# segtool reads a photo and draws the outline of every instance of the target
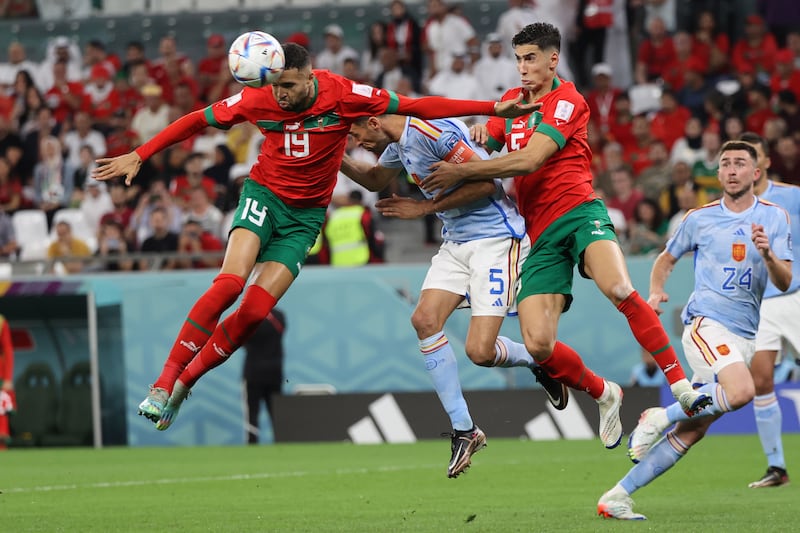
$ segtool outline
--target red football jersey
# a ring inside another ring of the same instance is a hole
[[[597,197],[592,187],[592,175],[590,167],[592,156],[587,137],[587,128],[590,112],[585,100],[572,83],[555,78],[552,90],[537,101],[543,103],[539,111],[516,119],[505,119],[490,116],[487,126],[490,136],[489,147],[498,151],[505,144],[509,151],[519,150],[526,146],[534,132],[542,133],[556,142],[559,148],[540,168],[531,174],[515,177],[515,183],[519,208],[526,221],[527,231],[533,243],[552,222],[575,207]],[[505,92],[502,100],[513,99],[519,94],[519,87]]]
[[[359,116],[383,114],[389,110],[390,102],[396,104],[398,98],[390,91],[375,88],[357,83],[325,70],[315,70],[316,97],[309,108],[303,112],[281,110],[275,99],[271,87],[257,88],[246,87],[239,93],[206,108],[205,117],[210,125],[223,128],[246,121],[254,123],[266,137],[256,164],[252,168],[250,177],[269,189],[288,205],[299,207],[326,207],[330,201],[352,121]]]

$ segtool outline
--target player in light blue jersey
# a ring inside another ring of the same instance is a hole
[[[644,516],[634,512],[630,495],[676,464],[692,446],[702,439],[711,423],[726,412],[740,408],[754,399],[755,387],[748,366],[754,354],[762,298],[769,280],[781,291],[789,290],[792,280],[792,255],[789,218],[784,209],[756,197],[752,186],[760,175],[755,147],[745,142],[731,141],[722,146],[718,174],[723,191],[722,199],[689,212],[652,267],[649,303],[658,313],[662,302],[669,301],[664,285],[677,260],[688,252],[693,252],[695,264],[694,290],[682,314],[684,322],[683,346],[687,360],[694,371],[693,380],[714,402],[702,412],[689,419],[681,419],[672,430],[641,454],[631,446],[632,459],[639,462],[616,485],[602,496],[598,503],[598,514],[608,518],[643,520]],[[677,403],[664,410],[656,408],[659,417],[668,417],[667,412],[681,408]],[[642,419],[631,437],[644,428]],[[649,410],[643,414],[643,418],[653,418]]]
[[[527,367],[536,375],[556,409],[566,408],[568,396],[566,387],[549,377],[534,361],[523,344],[498,335],[504,318],[511,308],[517,292],[518,274],[530,248],[523,219],[497,179],[454,187],[448,195],[434,201],[434,195],[424,191],[425,201],[394,196],[380,201],[375,205],[383,215],[414,219],[433,212],[441,219],[443,243],[435,256],[423,284],[419,300],[411,319],[419,340],[419,347],[439,398],[450,419],[453,430],[448,477],[456,477],[469,466],[472,454],[485,446],[485,435],[473,422],[460,386],[455,355],[443,330],[447,317],[468,298],[472,315],[465,345],[468,356],[475,364],[488,367]],[[345,156],[341,170],[352,179],[371,190],[382,190],[406,170],[417,184],[427,174],[432,163],[440,161],[464,161],[473,158],[488,158],[487,154],[470,141],[469,132],[462,122],[452,119],[429,121],[395,115],[368,116],[354,122],[350,131],[357,144],[381,156],[376,166]]]
[[[800,312],[800,248],[794,248],[794,254],[792,283],[787,291],[781,293],[773,283],[768,283],[761,306],[761,317],[755,343],[756,351],[750,366],[755,386],[754,411],[759,436],[768,464],[768,469],[762,478],[749,484],[750,488],[759,488],[784,485],[789,482],[781,438],[782,414],[774,388],[775,369],[783,340],[788,341],[796,350],[800,350],[800,329],[795,326]],[[769,179],[767,173],[770,165],[769,146],[765,139],[754,133],[746,132],[739,139],[752,144],[758,153],[758,165],[761,170],[761,175],[754,184],[754,192],[759,197],[783,207],[789,213],[792,235],[800,235],[800,187],[775,182]]]

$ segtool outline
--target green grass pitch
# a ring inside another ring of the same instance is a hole
[[[798,489],[792,485],[775,489],[747,489],[747,483],[761,476],[766,468],[757,437],[710,436],[668,473],[634,495],[637,510],[650,518],[644,522],[620,522],[596,517],[596,500],[630,468],[623,445],[612,451],[605,450],[598,440],[541,442],[489,438],[489,446],[474,457],[472,469],[457,479],[447,479],[445,473],[449,455],[449,440],[426,441],[411,445],[356,446],[351,444],[281,445],[245,447],[142,448],[9,450],[0,454],[0,532],[197,532],[514,532],[653,531],[676,532],[771,532],[800,530]],[[787,435],[784,441],[790,473],[800,472],[800,435]]]

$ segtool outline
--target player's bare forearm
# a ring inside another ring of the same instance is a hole
[[[477,182],[467,183],[447,193],[437,197],[433,203],[433,211],[441,212],[467,205],[477,200],[491,196],[496,192],[496,187],[494,181],[475,181]]]
[[[669,298],[664,289],[665,284],[675,266],[677,259],[665,250],[656,259],[651,270],[648,303],[656,312],[660,314],[660,303],[667,302]]]
[[[357,160],[345,154],[339,169],[350,179],[371,191],[377,192],[382,190],[390,184],[392,180],[396,178],[399,173],[399,169],[392,169]]]
[[[792,262],[778,259],[772,251],[771,249],[768,256],[764,258],[770,280],[780,291],[784,292],[789,289],[793,278],[792,271]]]

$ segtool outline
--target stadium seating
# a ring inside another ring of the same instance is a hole
[[[55,228],[56,224],[63,221],[69,223],[71,227],[73,236],[84,241],[93,253],[97,250],[97,237],[86,221],[83,213],[80,209],[74,208],[65,208],[56,212],[54,216],[50,237],[51,242],[56,239],[56,233]]]
[[[17,241],[21,245],[20,260],[29,260],[42,259],[46,258],[47,249],[51,240],[48,234],[46,214],[43,211],[34,209],[16,211],[12,216],[12,224],[16,235]]]
[[[91,369],[88,361],[81,361],[72,366],[63,377],[61,387],[61,399],[58,423],[60,443],[66,445],[91,445],[93,440],[93,424],[92,417],[87,415],[92,412],[91,395]]]
[[[15,388],[17,404],[17,411],[12,420],[12,426],[13,446],[32,446],[42,444],[48,435],[53,435],[57,429],[57,418],[59,399],[59,388],[53,370],[46,362],[30,363],[23,372],[15,381]]]

